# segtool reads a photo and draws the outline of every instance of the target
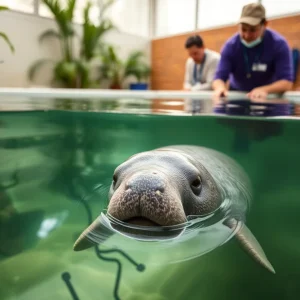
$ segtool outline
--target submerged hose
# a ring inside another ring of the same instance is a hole
[[[114,258],[109,258],[102,255],[104,254],[115,252],[120,254],[124,257],[136,267],[137,271],[141,272],[145,270],[145,264],[139,264],[123,251],[119,249],[100,250],[98,246],[99,245],[95,245],[95,252],[97,257],[105,261],[114,262],[117,264],[117,274],[113,293],[115,300],[119,300],[121,299],[118,294],[120,284],[122,269],[122,264],[118,259]],[[71,283],[71,275],[67,272],[62,273],[62,278],[65,282],[69,290],[73,300],[79,300],[74,288]],[[88,220],[88,225],[90,225],[93,221],[92,217],[92,213],[87,201],[87,197],[78,197],[79,202],[83,205],[86,211]],[[94,194],[101,186],[95,188],[90,196]]]
[[[79,299],[72,284],[70,280],[71,278],[71,276],[69,272],[66,272],[62,273],[62,278],[63,280],[66,284],[69,290],[71,295],[72,295],[73,300],[79,300]]]

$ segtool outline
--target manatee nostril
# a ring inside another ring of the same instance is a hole
[[[155,194],[159,196],[164,192],[164,188],[162,187],[160,188],[158,188],[155,192]]]
[[[132,184],[129,182],[127,182],[125,186],[125,190],[127,190],[131,189]]]
[[[159,193],[163,193],[164,191],[164,187],[162,186],[158,186],[160,187],[157,187],[156,193],[159,192]]]

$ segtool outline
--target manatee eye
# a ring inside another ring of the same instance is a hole
[[[191,186],[192,189],[195,195],[199,195],[201,191],[202,184],[200,176],[196,176],[198,177],[192,181]]]
[[[117,181],[117,177],[115,173],[113,176],[113,183],[114,187]]]

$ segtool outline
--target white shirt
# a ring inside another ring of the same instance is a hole
[[[184,88],[188,88],[194,91],[201,90],[212,90],[212,84],[213,80],[216,70],[218,64],[221,57],[219,53],[209,49],[205,49],[206,58],[203,67],[201,76],[200,81],[194,83],[194,69],[195,63],[192,58],[188,58],[186,62],[185,70],[184,85],[183,83]],[[199,74],[200,70],[202,64],[197,64],[197,74]]]

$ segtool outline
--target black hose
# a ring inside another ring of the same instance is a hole
[[[95,245],[95,252],[98,258],[105,261],[114,262],[117,264],[117,274],[113,293],[115,300],[121,300],[118,294],[121,278],[122,268],[122,264],[118,259],[114,258],[109,258],[102,255],[105,254],[115,252],[119,253],[135,266],[136,266],[137,271],[141,272],[145,270],[145,264],[139,264],[136,262],[128,255],[123,251],[119,249],[100,250],[98,246],[99,245]],[[70,280],[71,276],[68,272],[63,272],[62,277],[66,284],[74,300],[79,300],[79,299],[72,285]],[[91,210],[88,204],[86,197],[79,197],[79,202],[81,202],[85,208],[87,215],[88,221],[88,225],[92,224],[93,219]],[[94,189],[92,194],[97,191],[100,187]]]
[[[74,289],[74,286],[73,288],[70,278],[71,280],[71,276],[69,272],[66,272],[62,273],[62,278],[63,280],[66,284],[69,290],[71,295],[72,295],[73,300],[79,300],[79,299]]]

